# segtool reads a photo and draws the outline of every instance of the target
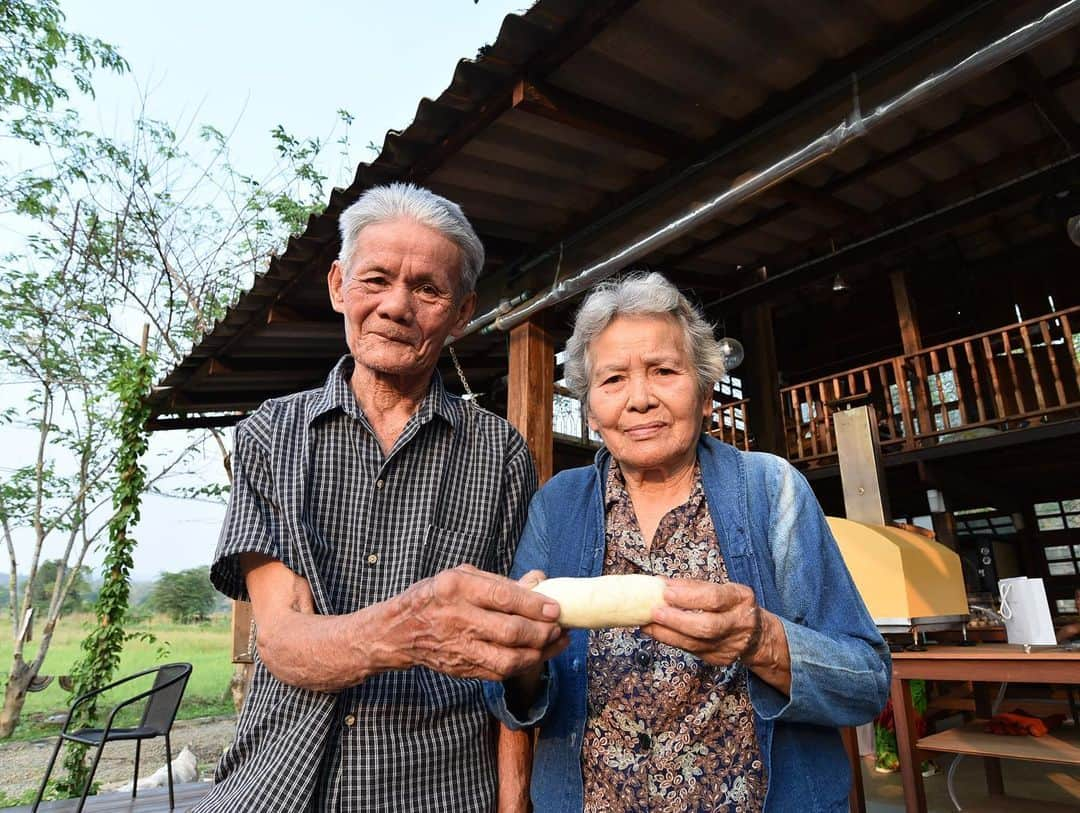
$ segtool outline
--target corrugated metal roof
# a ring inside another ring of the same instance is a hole
[[[167,378],[152,399],[156,415],[180,411],[247,410],[266,397],[316,383],[344,347],[340,323],[326,302],[324,275],[338,248],[336,216],[367,187],[393,179],[414,179],[462,204],[490,250],[481,285],[482,309],[523,288],[537,290],[730,181],[839,122],[852,105],[851,74],[859,72],[859,98],[866,108],[1052,6],[1045,2],[929,2],[925,0],[861,0],[850,2],[763,0],[753,5],[661,0],[598,2],[541,0],[524,15],[507,15],[496,41],[473,60],[459,61],[448,88],[436,99],[422,99],[408,129],[388,132],[378,158],[359,167],[351,187],[333,192],[327,210],[307,227]],[[936,210],[1079,151],[1080,35],[1074,30],[948,96],[937,99],[672,245],[648,260],[706,299],[737,290],[745,281],[739,267],[789,268],[903,221]],[[504,338],[474,336],[458,349],[482,390],[505,371]],[[976,258],[994,250],[993,230],[984,216],[957,232],[955,243]],[[1050,226],[1016,212],[1029,239]]]

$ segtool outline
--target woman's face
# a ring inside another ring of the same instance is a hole
[[[704,416],[708,414],[708,407],[698,390],[696,372],[684,346],[683,332],[674,318],[666,316],[621,316],[615,318],[592,342],[589,348],[592,366],[588,404],[589,426],[601,435],[607,447],[625,470],[672,469],[693,459]]]

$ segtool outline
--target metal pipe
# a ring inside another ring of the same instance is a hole
[[[879,105],[869,115],[863,115],[856,99],[853,113],[837,126],[770,165],[739,180],[726,190],[704,203],[692,207],[671,221],[642,235],[513,310],[498,315],[482,324],[477,318],[467,325],[462,336],[482,328],[486,332],[509,329],[537,312],[574,296],[622,269],[628,264],[672,242],[711,218],[731,209],[830,155],[842,146],[920,105],[961,85],[975,76],[988,72],[1080,22],[1080,0],[1069,0],[1041,17],[979,49],[946,70],[933,74],[904,92]]]
[[[501,315],[508,313],[515,307],[526,301],[532,292],[526,289],[509,299],[503,299],[493,308],[483,314],[475,317],[467,324],[462,336],[467,335],[493,322]],[[455,339],[449,336],[444,345],[452,344]]]

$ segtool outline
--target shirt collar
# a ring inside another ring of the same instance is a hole
[[[314,399],[310,402],[307,412],[307,420],[309,424],[328,412],[338,409],[353,418],[363,419],[363,412],[351,389],[350,380],[355,364],[351,355],[345,355],[337,363]],[[455,429],[459,427],[461,416],[461,400],[446,391],[439,373],[436,369],[432,375],[429,390],[417,409],[416,418],[420,424],[426,423],[436,416],[441,417]]]

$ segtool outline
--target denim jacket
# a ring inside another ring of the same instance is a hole
[[[891,664],[887,649],[857,592],[815,498],[804,478],[782,458],[760,453],[744,453],[703,434],[697,449],[706,499],[730,578],[753,588],[758,604],[780,617],[786,631],[791,661],[791,689],[789,697],[750,673],[749,686],[756,731],[768,778],[765,811],[846,811],[851,775],[837,727],[866,723],[878,714],[888,698]],[[523,712],[506,694],[506,683],[486,682],[484,695],[490,711],[511,729],[539,726],[530,791],[536,813],[580,813],[584,805],[580,754],[587,712],[587,630],[572,630],[570,646],[545,666],[542,688],[531,709]],[[602,449],[593,465],[559,473],[535,495],[511,572],[514,579],[535,568],[550,577],[588,577],[601,575],[605,548],[603,485],[611,456]]]

